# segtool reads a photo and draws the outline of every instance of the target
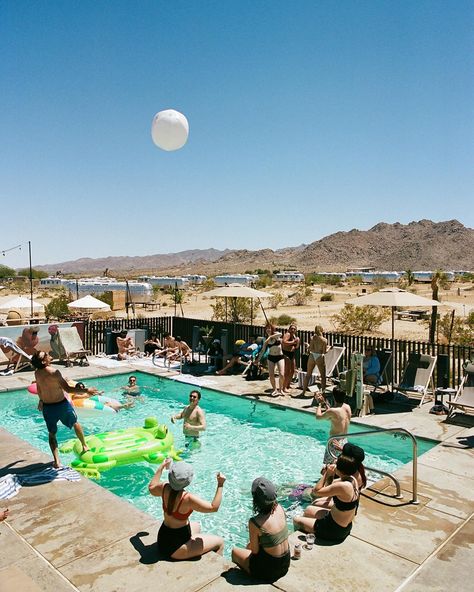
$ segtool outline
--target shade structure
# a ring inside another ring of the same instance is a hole
[[[266,298],[271,297],[271,294],[246,286],[239,284],[231,284],[229,285],[216,288],[208,292],[203,293],[203,296],[210,297],[222,297],[245,298]]]
[[[13,296],[9,299],[5,299],[0,305],[0,312],[7,313],[12,310],[28,315],[31,314],[31,308],[33,308],[33,313],[37,313],[39,314],[44,313],[45,308],[43,304],[40,303],[21,296]],[[31,303],[34,305],[31,307]]]
[[[394,338],[394,323],[395,309],[398,307],[404,307],[408,306],[415,307],[428,307],[441,306],[442,303],[436,300],[429,299],[407,291],[395,288],[385,289],[369,294],[347,300],[345,304],[350,304],[358,306],[377,306],[390,307],[392,315],[392,341]]]
[[[109,311],[111,310],[110,306],[106,303],[90,295],[87,295],[75,301],[68,304],[68,308],[71,310],[77,310],[83,312]]]

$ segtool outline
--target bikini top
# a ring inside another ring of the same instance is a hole
[[[359,501],[360,493],[355,484],[355,478],[351,477],[353,481],[352,483],[354,490],[354,494],[356,498],[348,502],[341,500],[336,496],[333,496],[334,505],[338,510],[343,511],[350,511],[356,509],[356,514],[359,505]]]
[[[253,517],[249,520],[260,530],[261,535],[259,538],[259,543],[262,548],[267,548],[276,546],[281,543],[282,543],[288,539],[289,535],[288,529],[286,524],[281,530],[276,533],[271,534],[271,533],[266,532],[256,521]]]
[[[180,513],[179,510],[180,507],[187,494],[183,493],[176,509],[169,514],[166,503],[163,494],[162,501],[162,505],[164,513],[168,514],[178,520],[183,520],[181,521],[187,520],[193,511],[192,509],[186,513]]]

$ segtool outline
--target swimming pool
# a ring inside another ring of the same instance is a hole
[[[203,530],[220,534],[226,539],[226,556],[234,545],[245,545],[247,541],[247,523],[251,513],[250,485],[255,476],[264,475],[284,489],[285,485],[303,482],[314,482],[318,477],[322,462],[329,427],[327,422],[316,422],[313,415],[222,393],[202,388],[201,406],[206,412],[207,428],[202,437],[202,449],[183,455],[195,467],[195,478],[189,490],[211,501],[215,491],[217,471],[221,471],[227,476],[222,504],[218,513],[208,515],[196,514],[192,517],[201,522]],[[85,433],[89,433],[142,425],[147,416],[156,416],[160,422],[167,423],[174,435],[176,448],[185,447],[181,424],[172,425],[168,418],[181,410],[189,401],[189,392],[195,387],[137,371],[137,376],[145,401],[136,403],[132,409],[115,414],[80,417]],[[0,425],[39,449],[50,454],[46,429],[42,416],[36,409],[37,397],[30,395],[25,389],[0,394]],[[156,470],[156,465],[141,463],[116,468],[102,473],[100,484],[158,519],[162,518],[161,500],[148,495],[148,484]],[[391,472],[411,460],[411,442],[382,433],[364,441],[367,465]],[[121,388],[127,383],[129,375],[124,374],[86,380],[86,384],[105,391],[106,395],[120,398]],[[437,443],[421,438],[418,442],[419,455],[424,453]],[[57,437],[60,443],[69,439],[75,434],[60,426]],[[62,462],[71,462],[73,455],[61,454]],[[362,431],[367,428],[351,425],[351,432]]]

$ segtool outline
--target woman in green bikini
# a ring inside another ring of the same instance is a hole
[[[252,487],[253,505],[256,516],[251,518],[248,525],[249,531],[249,543],[246,549],[232,548],[232,561],[257,580],[269,583],[275,582],[286,574],[290,565],[290,554],[288,538],[288,531],[285,512],[277,501],[276,489],[273,483],[263,477],[253,480]]]

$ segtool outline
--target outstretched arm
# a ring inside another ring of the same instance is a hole
[[[190,504],[193,509],[202,513],[212,513],[217,512],[220,506],[222,500],[222,496],[223,486],[226,478],[223,474],[219,472],[216,477],[217,481],[217,486],[215,494],[213,500],[209,503],[194,495],[190,494]]]
[[[150,482],[148,487],[150,494],[161,498],[163,491],[163,489],[166,483],[161,482],[161,476],[164,469],[168,469],[171,463],[171,459],[167,457],[161,464],[158,468],[154,476]]]

